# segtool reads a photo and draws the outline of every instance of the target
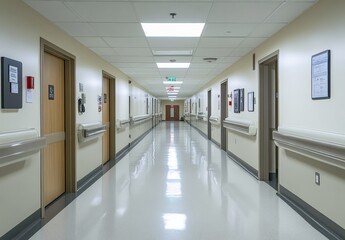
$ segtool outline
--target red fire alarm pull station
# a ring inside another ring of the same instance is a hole
[[[34,77],[32,76],[28,76],[26,77],[27,81],[27,89],[34,89]]]
[[[229,101],[229,106],[232,106],[232,101]]]

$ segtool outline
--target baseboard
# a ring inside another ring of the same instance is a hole
[[[228,156],[236,163],[246,171],[250,174],[257,179],[258,179],[258,170],[257,170],[244,161],[234,154],[232,152],[228,151],[227,152]]]
[[[212,142],[218,146],[219,147],[221,147],[220,143],[216,142],[215,140],[211,138],[211,142]]]
[[[7,240],[12,239],[10,240],[17,239],[27,239],[32,236],[27,236],[27,234],[37,227],[40,228],[41,210],[39,209],[32,214],[21,222],[0,238],[2,240]]]
[[[204,137],[208,140],[208,138],[207,134],[206,134],[198,128],[196,126],[192,125],[191,126],[196,130]]]
[[[116,152],[115,158],[115,162],[118,163],[130,150],[130,144],[127,144],[126,146],[117,153]]]
[[[102,164],[85,176],[80,180],[77,183],[77,193],[79,194],[89,187],[90,186],[95,182],[103,175],[102,166]]]
[[[282,186],[280,184],[279,187],[280,191],[276,194],[298,213],[311,225],[316,229],[323,234],[328,238],[334,240],[341,240],[345,239],[345,230],[340,226],[331,220],[327,217],[294,194]]]
[[[145,136],[153,130],[153,128],[151,128],[148,130],[132,142],[129,144],[129,150],[133,149]]]

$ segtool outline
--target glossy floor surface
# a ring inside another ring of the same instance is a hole
[[[220,240],[229,239],[233,240],[278,239],[314,239],[326,239],[277,196],[273,188],[263,182],[259,182],[237,165],[217,146],[203,137],[194,129],[182,122],[171,123],[167,122],[159,125],[153,130],[114,167],[76,199],[31,238],[34,239],[76,239],[161,240]]]

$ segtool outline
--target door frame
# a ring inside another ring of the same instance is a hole
[[[258,108],[259,116],[259,165],[258,178],[262,181],[269,181],[270,147],[270,136],[271,136],[269,124],[269,120],[268,116],[270,107],[268,95],[268,92],[270,88],[268,80],[268,75],[266,74],[268,67],[268,65],[275,61],[277,62],[276,69],[276,91],[278,91],[278,87],[279,79],[278,75],[279,63],[279,49],[259,61],[259,110]],[[276,123],[278,120],[278,114],[277,110],[278,106],[278,102],[276,100],[276,105],[274,110],[276,117]],[[276,153],[276,161],[278,161],[278,157]]]
[[[211,135],[212,133],[210,119],[211,113],[212,107],[211,109],[212,103],[212,91],[210,88],[207,92],[208,100],[207,113],[207,117],[208,123],[207,121],[208,131],[208,139],[211,140]]]
[[[116,77],[109,73],[103,70],[102,71],[102,82],[104,77],[109,79],[109,118],[110,122],[109,131],[110,136],[109,137],[109,153],[110,159],[108,160],[115,159],[116,153]]]
[[[43,96],[43,77],[44,53],[46,52],[64,60],[65,80],[65,102],[70,104],[65,104],[65,149],[66,187],[65,185],[66,192],[72,193],[77,191],[76,174],[76,115],[75,70],[75,63],[76,59],[74,55],[71,54],[50,42],[40,37],[40,96]],[[41,195],[41,217],[45,218],[44,193],[44,158],[43,149],[40,152],[40,161],[41,169],[40,167]],[[44,120],[43,107],[44,101],[43,97],[40,97],[40,135],[44,138]]]
[[[228,113],[228,79],[225,80],[220,83],[221,107],[220,111],[221,129],[221,137],[220,141],[221,149],[227,152],[227,129],[224,127],[223,122],[227,117]],[[225,93],[223,92],[225,89]]]

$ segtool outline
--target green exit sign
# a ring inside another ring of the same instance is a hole
[[[169,76],[165,78],[169,81],[173,81],[172,82],[176,81],[176,77],[174,76]]]

